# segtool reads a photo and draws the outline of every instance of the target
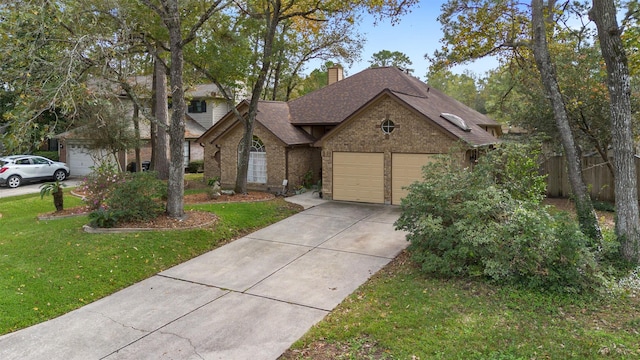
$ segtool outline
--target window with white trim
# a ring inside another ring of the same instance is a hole
[[[184,141],[183,146],[183,154],[184,164],[185,168],[189,163],[190,159],[190,142],[188,141]]]
[[[381,128],[384,134],[387,135],[391,133],[395,128],[395,126],[394,122],[387,118],[387,119],[384,120],[381,125]]]
[[[189,112],[187,113],[204,113],[207,111],[206,108],[206,101],[204,100],[191,100],[189,103],[187,111]]]
[[[254,183],[266,184],[267,180],[267,165],[266,148],[261,139],[254,135],[250,151],[247,178],[247,182]],[[239,148],[237,153],[240,153]]]

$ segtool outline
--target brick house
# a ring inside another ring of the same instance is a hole
[[[502,129],[497,122],[430,87],[426,84],[396,68],[385,67],[368,69],[343,79],[341,67],[329,69],[330,84],[326,87],[289,102],[261,101],[258,106],[248,178],[249,188],[278,192],[286,178],[290,188],[298,186],[309,176],[313,181],[321,180],[324,197],[329,199],[377,203],[398,204],[406,192],[401,188],[421,178],[421,168],[437,154],[447,153],[459,147],[460,157],[471,164],[476,158],[479,150],[497,144]],[[197,140],[204,146],[205,178],[220,177],[222,186],[232,186],[235,181],[239,143],[244,129],[233,113],[228,113]],[[248,109],[248,102],[241,102],[237,108],[244,115]]]

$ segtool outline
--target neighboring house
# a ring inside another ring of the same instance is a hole
[[[92,145],[92,139],[86,137],[85,132],[74,129],[56,136],[59,145],[58,150],[60,161],[66,162],[70,168],[70,172],[72,176],[80,176],[89,174],[95,166],[105,159],[113,159],[113,155],[109,154],[103,149],[94,149]],[[183,151],[185,168],[190,161],[203,160],[204,150],[196,140],[205,132],[205,128],[187,115],[185,121],[185,135]],[[151,160],[151,155],[150,134],[148,121],[146,125],[141,124],[140,137],[143,143],[140,149],[142,161]],[[135,150],[118,153],[118,162],[124,171],[130,163],[135,162]]]
[[[185,137],[183,153],[185,166],[193,161],[203,160],[204,150],[196,140],[209,128],[213,125],[225,114],[231,109],[215,84],[200,84],[186,90],[185,95],[188,109],[185,118]],[[56,136],[59,140],[59,149],[60,161],[66,162],[70,167],[72,175],[85,175],[91,172],[91,169],[105,157],[105,150],[90,150],[91,139],[81,136],[79,132],[73,130]],[[151,160],[151,155],[149,121],[141,118],[141,138],[145,144],[141,149],[141,157],[143,161]],[[150,93],[152,79],[148,76],[132,78],[132,86],[144,89]],[[135,161],[135,152],[132,150],[118,155],[119,161],[123,169],[130,163]],[[133,105],[123,92],[118,97],[128,107],[133,109]],[[120,91],[114,88],[108,91]]]
[[[338,200],[393,204],[398,204],[406,192],[403,187],[421,178],[421,168],[437,154],[443,154],[459,148],[460,156],[471,165],[478,156],[478,151],[496,145],[502,129],[497,122],[430,87],[418,79],[394,67],[370,68],[342,80],[342,68],[329,69],[330,84],[326,87],[289,102],[261,101],[258,105],[252,150],[250,155],[248,181],[250,188],[278,192],[286,179],[290,188],[299,186],[309,171],[315,181],[322,179],[322,191],[325,198]],[[239,144],[244,128],[233,113],[228,113],[197,140],[205,147],[205,178],[220,177],[222,186],[233,186],[236,175]],[[245,101],[236,106],[241,113],[246,114],[249,104]]]

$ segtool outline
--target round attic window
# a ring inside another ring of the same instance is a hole
[[[395,125],[392,120],[387,119],[383,121],[381,125],[381,128],[384,134],[388,135],[389,134],[395,129]]]

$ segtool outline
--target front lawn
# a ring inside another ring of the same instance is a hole
[[[538,359],[640,359],[640,298],[620,295],[600,298],[574,295],[562,295],[495,286],[479,281],[464,279],[440,279],[422,275],[406,254],[402,254],[351,295],[291,348],[280,360],[379,359],[489,359],[497,360]]]
[[[201,204],[184,206],[186,210],[193,209],[213,212],[220,218],[214,230],[197,229],[193,230],[112,234],[88,234],[82,231],[82,226],[88,222],[87,216],[76,217],[47,221],[37,221],[37,215],[55,210],[50,197],[41,198],[38,194],[0,199],[0,334],[11,332],[63,314],[151,276],[163,270],[206,252],[232,239],[285,218],[296,212],[296,208],[281,199],[251,203]],[[81,205],[81,200],[65,194],[65,208]]]

